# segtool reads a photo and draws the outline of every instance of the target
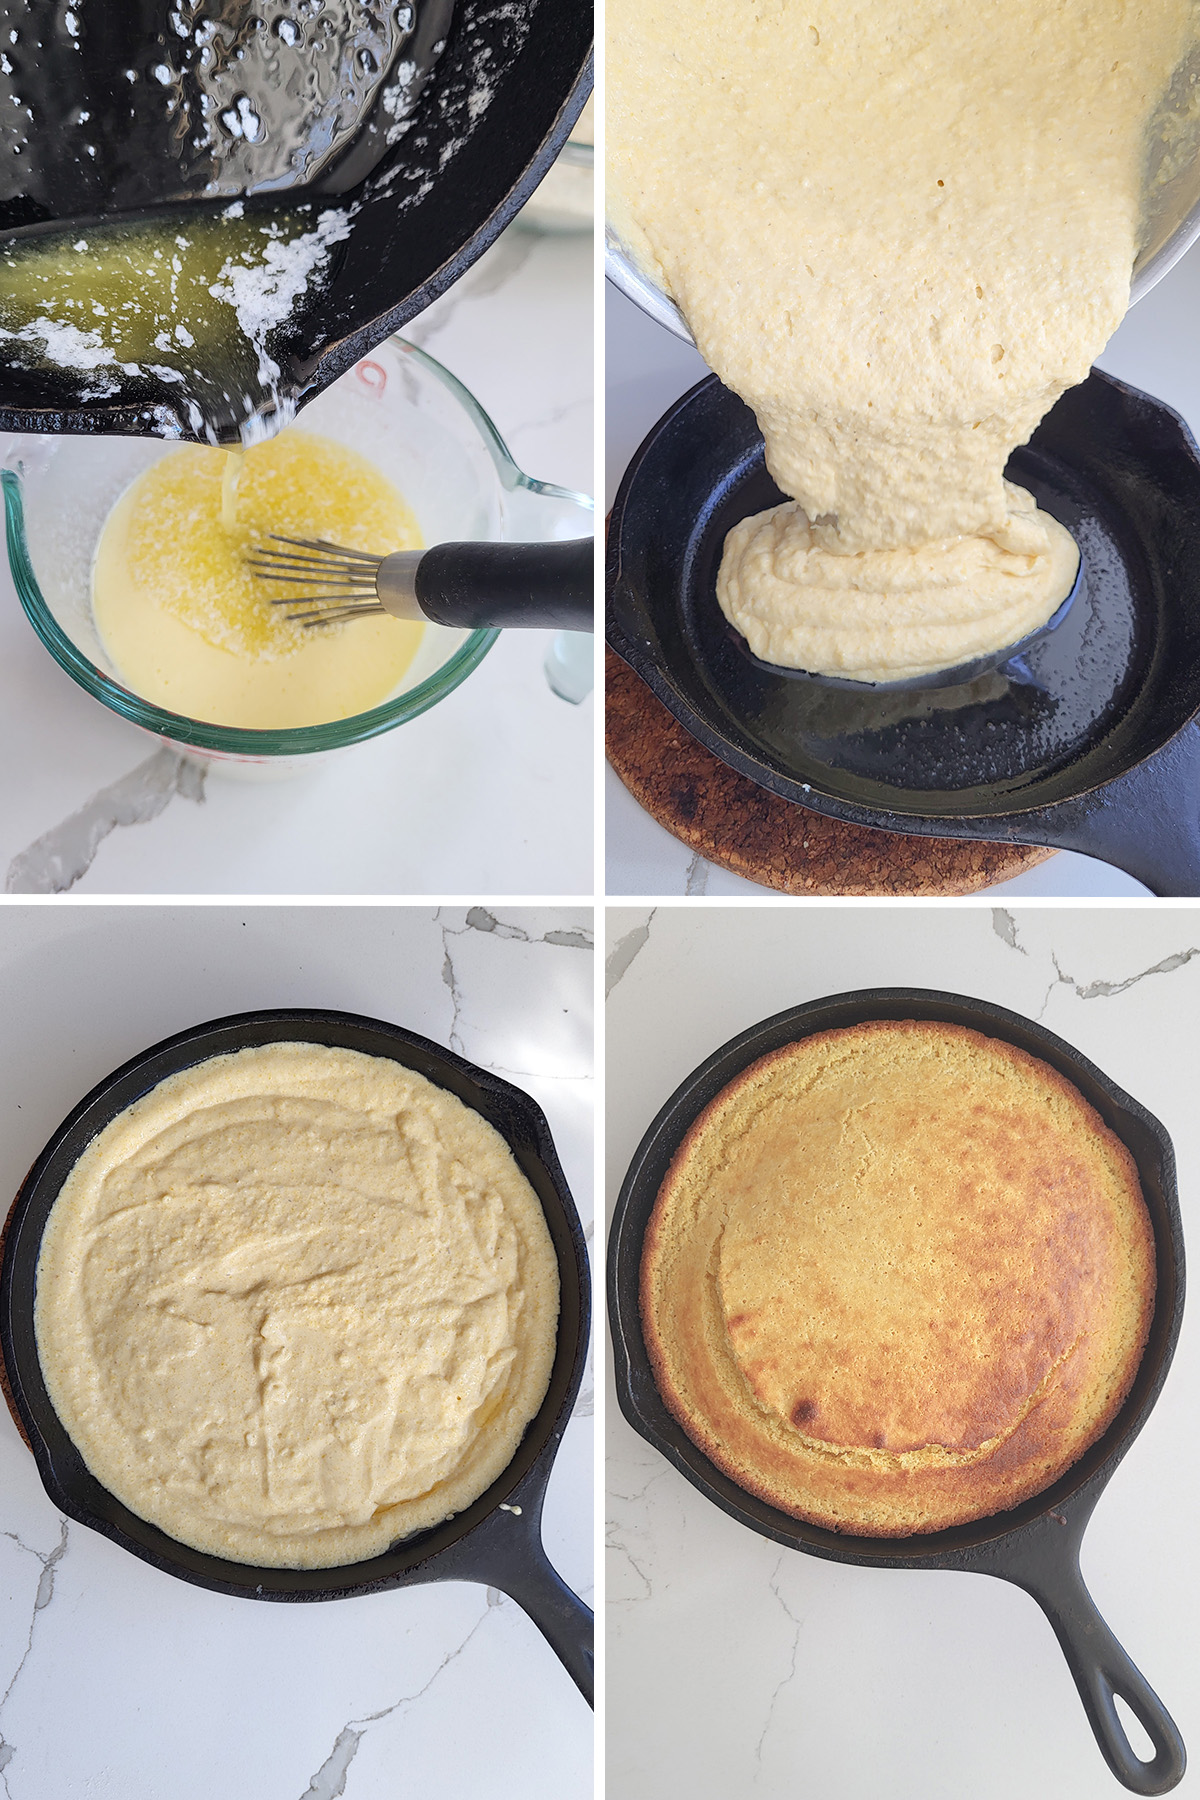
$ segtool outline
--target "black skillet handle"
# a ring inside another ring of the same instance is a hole
[[[1167,745],[1142,764],[1095,792],[1045,808],[1040,816],[1049,829],[1027,841],[1047,842],[1103,859],[1142,881],[1156,896],[1200,896],[1200,719],[1193,719]]]
[[[430,1578],[476,1581],[499,1589],[517,1602],[541,1631],[590,1706],[594,1705],[594,1622],[592,1610],[567,1587],[548,1560],[541,1541],[541,1515],[549,1469],[535,1464],[506,1502],[448,1550],[431,1560]]]
[[[1085,1584],[1079,1566],[1079,1543],[1092,1507],[1090,1503],[1070,1517],[1053,1512],[1032,1523],[1019,1550],[1001,1552],[989,1570],[1025,1589],[1041,1606],[1055,1632],[1079,1692],[1096,1740],[1113,1774],[1127,1788],[1140,1795],[1165,1795],[1181,1781],[1186,1767],[1186,1752],[1180,1733],[1167,1710],[1100,1615]],[[1115,1708],[1116,1695],[1128,1705],[1151,1739],[1155,1754],[1147,1763],[1134,1752]]]
[[[437,545],[422,554],[415,578],[416,596],[425,615],[437,624],[456,628],[533,627],[592,632],[594,621],[593,540],[588,538],[542,543],[466,542]]]

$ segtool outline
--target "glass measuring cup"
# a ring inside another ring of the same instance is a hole
[[[19,598],[39,638],[62,668],[95,700],[184,752],[236,774],[283,775],[311,765],[314,758],[394,729],[446,698],[477,667],[499,635],[495,629],[467,631],[426,625],[418,652],[395,692],[381,705],[344,720],[288,729],[243,729],[194,720],[156,706],[124,686],[98,637],[91,606],[91,568],[104,521],[121,493],[142,471],[174,448],[161,440],[49,435],[13,438],[1,470],[9,563]],[[580,536],[589,530],[593,503],[587,495],[530,478],[518,467],[491,419],[462,383],[426,352],[396,336],[378,347],[306,408],[300,424],[362,452],[393,482],[412,508],[426,543],[480,540],[543,541]]]

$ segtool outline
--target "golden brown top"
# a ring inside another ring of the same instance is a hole
[[[1106,1426],[1129,1387],[1148,1330],[1154,1287],[1153,1239],[1130,1155],[1068,1081],[1020,1049],[956,1026],[882,1021],[808,1038],[756,1063],[717,1097],[694,1124],[672,1164],[649,1227],[643,1269],[643,1311],[651,1354],[667,1401],[696,1440],[736,1479],[789,1510],[841,1529],[886,1535],[930,1528],[1008,1507],[1052,1482]]]

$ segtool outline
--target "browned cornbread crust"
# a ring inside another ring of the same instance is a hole
[[[1050,1485],[1106,1430],[1130,1387],[1149,1332],[1156,1284],[1153,1234],[1131,1154],[1068,1080],[1019,1048],[956,1025],[915,1021],[876,1021],[812,1036],[756,1061],[703,1109],[677,1151],[648,1222],[641,1269],[641,1313],[655,1378],[671,1411],[706,1455],[742,1486],[790,1514],[844,1533],[884,1537],[930,1532],[1010,1508]]]

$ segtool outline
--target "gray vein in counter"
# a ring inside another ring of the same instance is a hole
[[[1056,952],[1050,951],[1056,977],[1049,985],[1038,1019],[1044,1015],[1056,987],[1063,986],[1073,989],[1077,998],[1087,1000],[1118,995],[1149,977],[1173,973],[1186,966],[1200,954],[1200,947],[1190,947],[1186,950],[1174,953],[1134,975],[1119,981],[1094,980],[1090,982],[1082,982],[1061,968]]]
[[[542,429],[549,429],[565,420],[574,411],[593,407],[593,395],[589,392],[569,401],[564,402],[547,413],[530,419],[512,423],[509,433],[510,437],[514,439],[520,434]]]
[[[610,1527],[606,1534],[606,1549],[622,1554],[646,1591],[641,1595],[615,1596],[606,1587],[607,1603],[610,1607],[639,1605],[653,1597],[653,1586],[649,1575],[634,1556],[628,1545],[616,1533],[616,1528]]]
[[[644,1500],[651,1486],[667,1477],[669,1469],[659,1466],[651,1469],[644,1484],[632,1492],[623,1492],[614,1487],[610,1477],[609,1490],[610,1498],[625,1504],[633,1505]]]
[[[26,1544],[13,1531],[2,1534],[18,1545],[20,1549],[33,1556],[43,1565],[34,1600],[25,1649],[0,1701],[0,1717],[4,1711],[32,1651],[37,1617],[53,1598],[56,1570],[68,1546],[68,1521],[63,1517],[60,1522],[60,1539],[54,1549],[44,1554]],[[11,1795],[8,1779],[7,1769],[16,1753],[16,1746],[10,1743],[0,1733],[0,1778],[3,1782],[6,1795]]]
[[[357,1751],[364,1732],[347,1726],[339,1733],[329,1756],[313,1776],[301,1800],[333,1800],[344,1794],[349,1767]]]
[[[67,892],[87,873],[103,841],[117,828],[149,822],[160,814],[177,794],[198,804],[204,801],[206,769],[165,746],[126,775],[94,794],[79,810],[41,836],[13,859],[7,875],[6,892],[20,894],[50,894]]]
[[[562,1072],[553,1070],[516,1068],[495,1060],[489,1061],[477,1056],[472,1059],[482,1067],[502,1078],[518,1082],[524,1081],[553,1082],[564,1084],[571,1084],[593,1082],[594,1076],[590,1071]]]
[[[685,884],[685,896],[703,896],[707,894],[710,866],[697,851],[693,855],[686,871]]]
[[[768,1583],[770,1589],[794,1628],[789,1670],[778,1683],[771,1697],[763,1727],[755,1751],[755,1762],[761,1768],[764,1743],[773,1723],[776,1705],[783,1691],[795,1677],[803,1621],[792,1612],[778,1585],[778,1580],[787,1552],[780,1555]]]
[[[495,1589],[487,1588],[485,1610],[459,1646],[445,1656],[422,1686],[411,1694],[402,1695],[390,1705],[351,1721],[339,1732],[329,1755],[314,1775],[299,1800],[335,1800],[344,1794],[349,1770],[368,1727],[386,1718],[402,1707],[413,1704],[424,1696],[447,1668],[461,1656],[491,1613],[505,1603],[505,1596]]]
[[[594,946],[593,933],[585,928],[569,930],[552,930],[543,934],[540,938],[532,938],[524,928],[509,921],[505,921],[482,906],[473,906],[466,911],[464,927],[457,931],[452,927],[446,926],[442,929],[454,935],[463,935],[468,929],[522,942],[592,950]]]
[[[532,233],[509,230],[502,235],[468,275],[456,282],[450,291],[418,318],[403,328],[405,338],[421,347],[427,347],[447,326],[464,303],[485,298],[495,293],[520,271],[533,253],[538,241]]]
[[[463,1042],[458,1029],[462,1003],[462,997],[453,963],[448,940],[451,933],[449,927],[440,925],[443,949],[442,981],[449,990],[452,1004],[452,1017],[448,1040],[448,1047],[459,1054],[465,1054]]]
[[[609,953],[606,962],[606,999],[610,996],[648,940],[651,924],[658,908],[652,908],[643,923],[627,932],[620,938]]]
[[[661,1466],[651,1469],[642,1485],[631,1492],[618,1491],[610,1478],[608,1491],[610,1514],[606,1526],[605,1549],[623,1556],[642,1587],[643,1592],[619,1595],[615,1593],[616,1582],[610,1578],[606,1590],[608,1607],[636,1607],[653,1597],[654,1589],[651,1570],[639,1559],[653,1555],[655,1532],[650,1518],[648,1496],[654,1485],[672,1476],[673,1470]],[[623,1519],[612,1516],[613,1505],[642,1509]],[[644,1550],[638,1539],[644,1533],[648,1539]]]
[[[463,926],[454,927],[443,918],[443,908],[437,908],[434,917],[441,934],[443,952],[442,981],[451,994],[452,1016],[448,1046],[460,1054],[466,1054],[459,1028],[463,999],[451,951],[450,938],[465,936],[469,932],[477,932],[526,943],[591,950],[594,946],[592,933],[585,929],[548,931],[540,937],[531,937],[523,927],[502,919],[480,905],[467,909]],[[544,1078],[536,1071],[506,1071],[539,1079]],[[502,1067],[484,1063],[484,1067]]]
[[[1009,947],[1028,957],[1029,951],[1019,942],[1016,920],[1012,912],[1004,908],[994,907],[992,911],[992,920],[994,933]]]

